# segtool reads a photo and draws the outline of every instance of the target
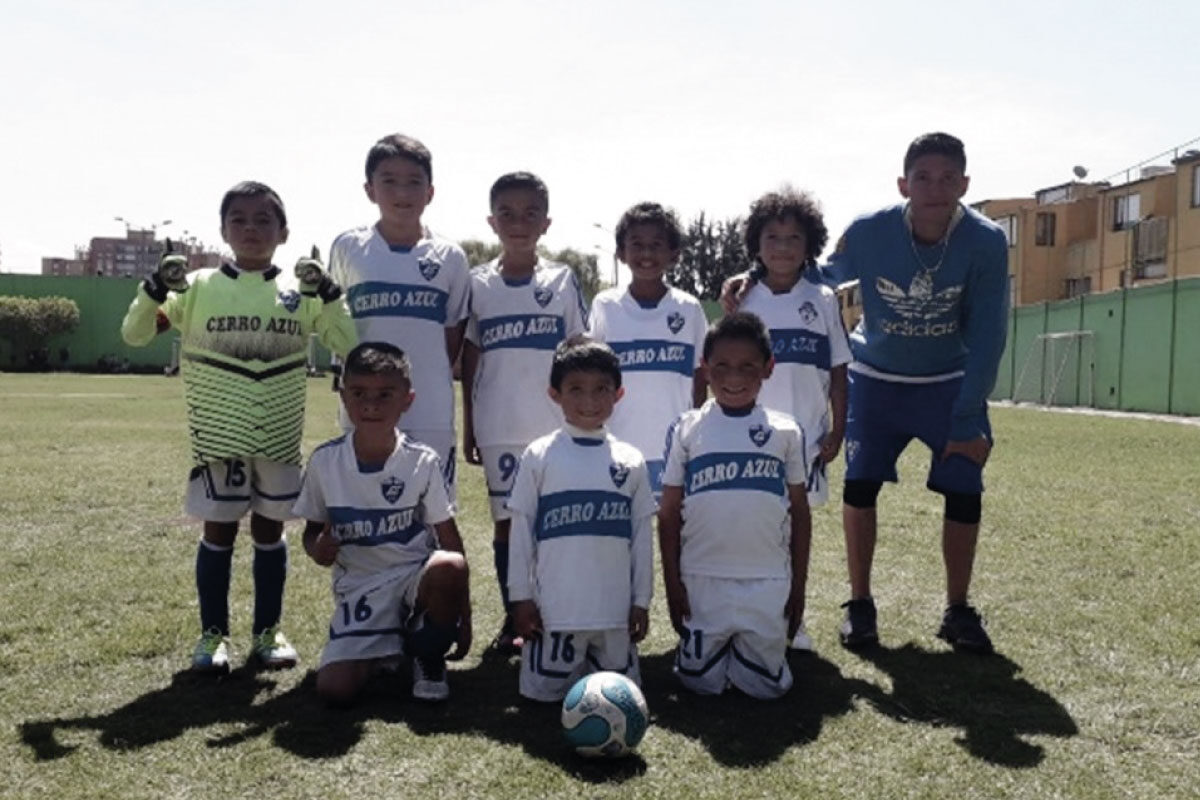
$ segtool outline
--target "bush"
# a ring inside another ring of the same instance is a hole
[[[18,296],[0,296],[0,338],[10,342],[10,360],[13,364],[36,370],[46,370],[50,367],[49,349],[46,342],[53,336],[72,331],[79,325],[80,312],[77,304],[72,300],[64,297],[31,298]]]

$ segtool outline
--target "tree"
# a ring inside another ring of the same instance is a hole
[[[728,277],[748,269],[750,264],[743,245],[741,232],[742,222],[739,217],[714,222],[702,212],[689,222],[684,231],[680,258],[668,275],[668,282],[702,299],[715,300],[719,295],[722,282]]]
[[[486,263],[499,256],[501,249],[499,243],[486,243],[480,240],[471,239],[462,241],[460,245],[466,254],[469,265],[473,266]]]
[[[48,362],[47,340],[56,335],[74,330],[79,325],[80,315],[78,306],[74,301],[64,297],[33,298],[9,296],[0,298],[0,337],[8,341],[11,347],[10,360],[14,363],[22,362],[34,366],[46,366]]]

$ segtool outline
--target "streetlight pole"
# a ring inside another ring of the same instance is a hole
[[[613,287],[617,287],[619,278],[618,271],[618,257],[615,249],[612,252],[612,283]],[[598,222],[594,222],[592,226],[606,233],[611,237],[615,247],[615,241],[616,237],[614,232]]]

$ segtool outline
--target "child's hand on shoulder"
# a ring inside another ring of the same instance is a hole
[[[629,615],[629,631],[631,641],[635,643],[641,642],[647,635],[649,628],[649,615],[647,609],[637,606],[632,606]]]
[[[512,606],[513,625],[517,634],[526,639],[539,635],[543,632],[543,625],[538,608],[532,600],[515,601]]]

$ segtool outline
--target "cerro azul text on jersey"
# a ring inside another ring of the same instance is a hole
[[[530,318],[506,321],[488,328],[481,334],[481,345],[485,348],[503,342],[527,336],[537,336],[556,333],[558,329],[558,318],[553,316],[535,316]]]
[[[336,523],[332,527],[333,533],[338,540],[342,542],[408,533],[412,532],[415,513],[415,508],[400,509],[377,519],[359,519]]]
[[[220,332],[257,332],[280,333],[294,336],[301,334],[301,323],[297,319],[285,317],[267,317],[265,324],[262,317],[245,315],[210,316],[205,325],[206,330],[211,333]]]
[[[687,348],[683,345],[666,345],[668,346],[634,348],[618,353],[621,368],[656,363],[677,363],[688,359]]]
[[[366,293],[353,297],[351,310],[356,314],[377,310],[403,307],[412,308],[438,308],[442,293],[435,290],[415,289],[409,289]]]
[[[732,460],[709,465],[702,468],[693,474],[688,488],[689,493],[694,493],[715,484],[748,479],[780,479],[782,463],[778,459],[770,457],[749,458],[743,462]]]
[[[544,532],[564,526],[595,521],[622,521],[631,519],[631,508],[628,500],[615,499],[599,501],[586,501],[568,504],[549,509],[543,514],[540,528]]]

